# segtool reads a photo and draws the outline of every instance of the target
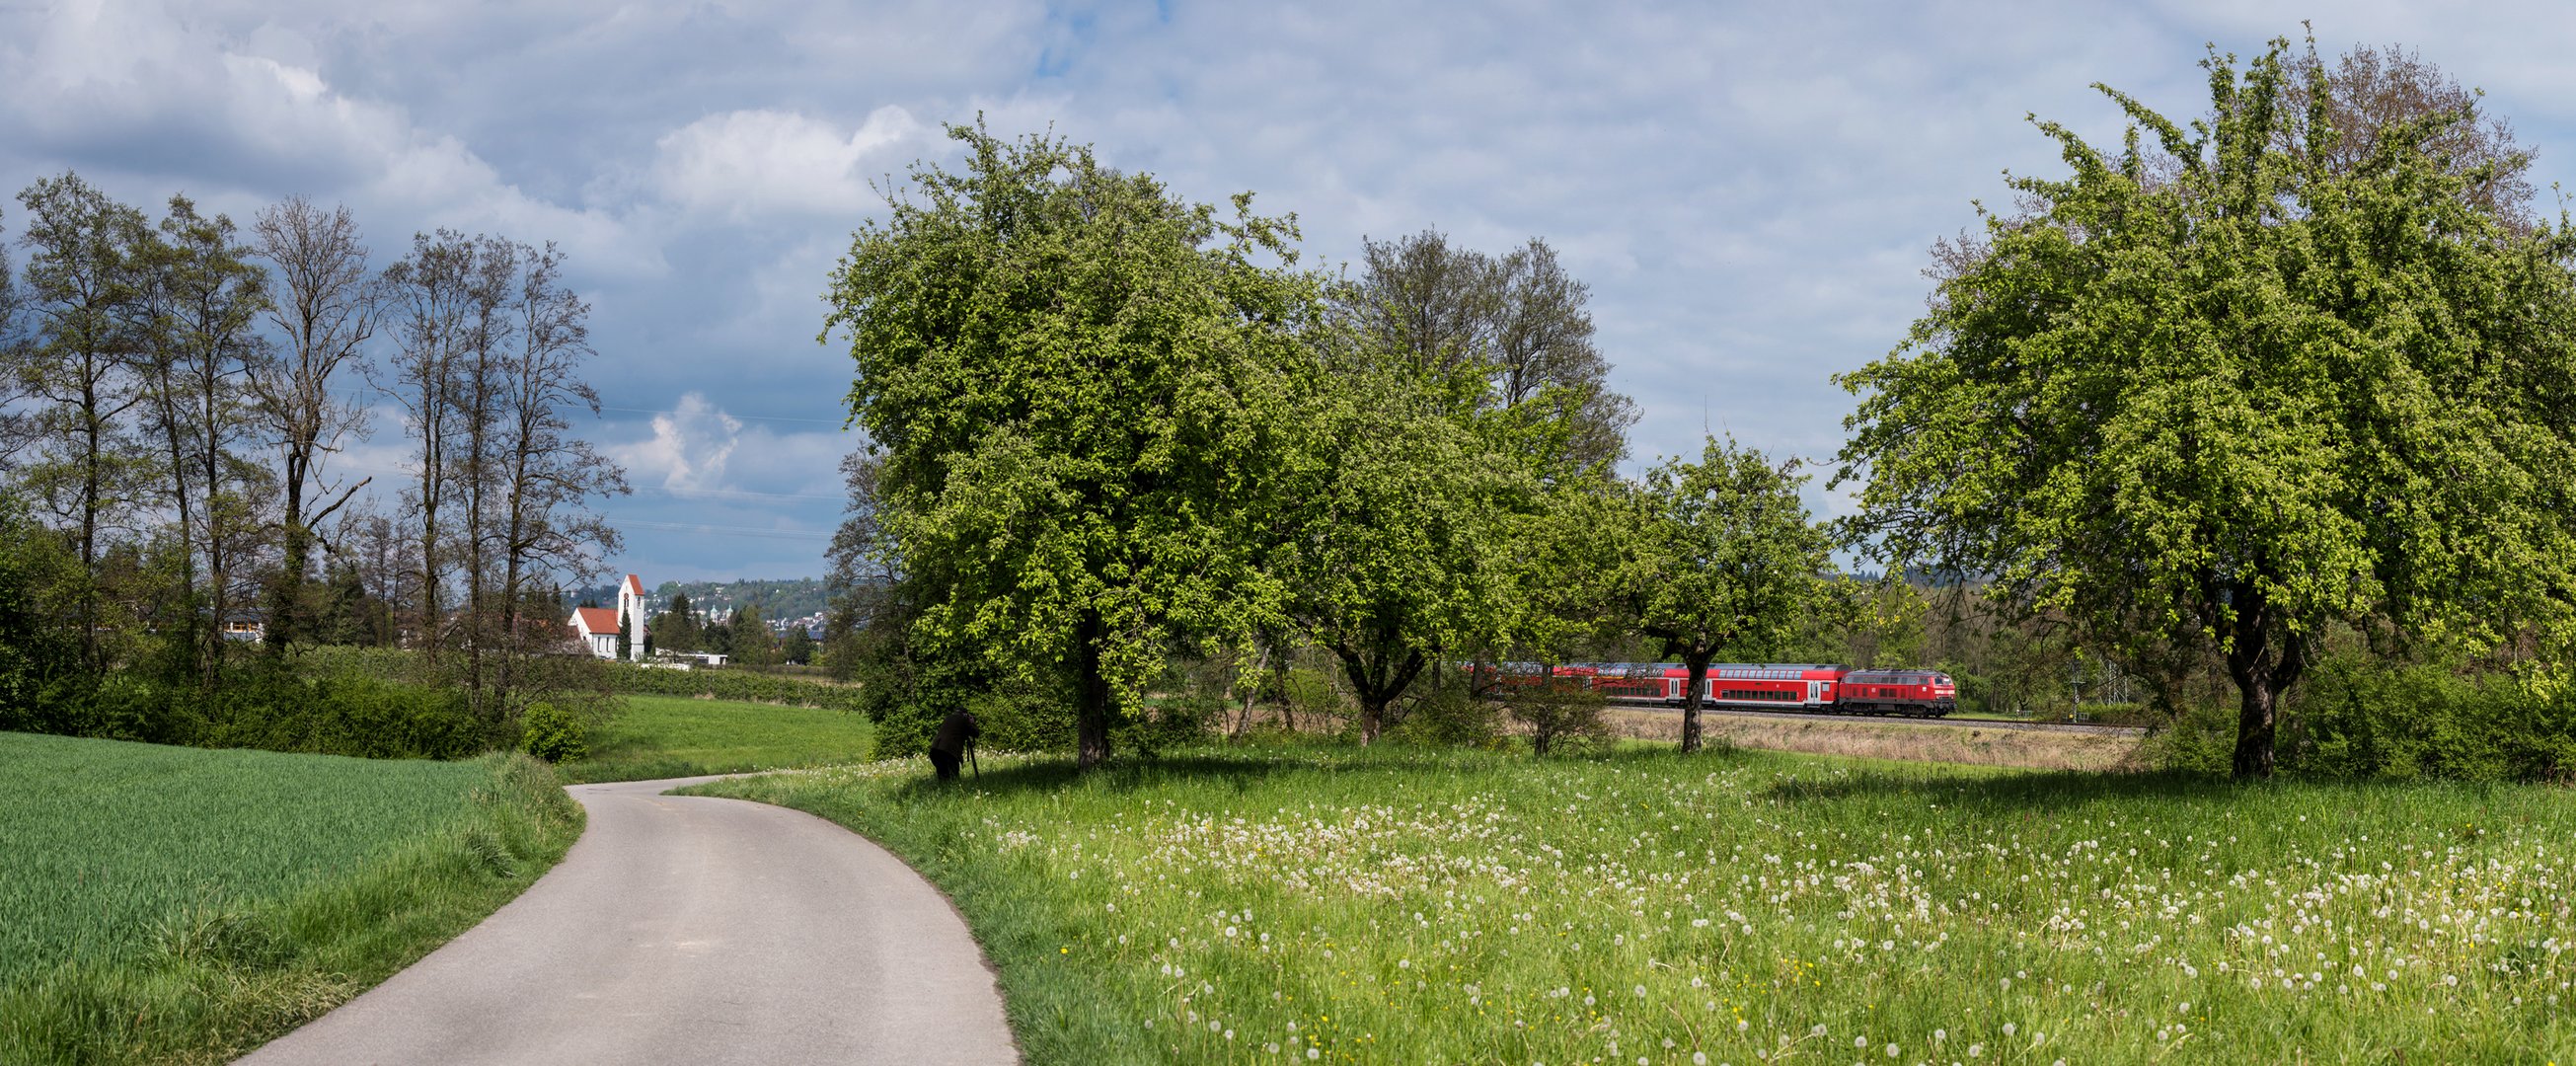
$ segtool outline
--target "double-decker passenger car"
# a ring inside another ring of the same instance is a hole
[[[1853,670],[1840,664],[1724,664],[1710,665],[1701,698],[1704,706],[1743,710],[1779,710],[1940,717],[1956,711],[1956,686],[1948,674],[1920,669]],[[1476,669],[1497,671],[1499,686],[1505,690],[1530,684],[1544,676],[1576,680],[1610,700],[1683,705],[1689,676],[1685,666],[1666,663],[1575,663],[1546,668],[1535,664],[1504,664]]]

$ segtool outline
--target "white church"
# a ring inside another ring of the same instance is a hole
[[[628,573],[620,585],[615,608],[576,607],[570,620],[575,637],[595,656],[605,659],[618,658],[617,644],[621,618],[629,623],[629,646],[627,658],[640,662],[646,658],[647,611],[645,595],[638,576]]]

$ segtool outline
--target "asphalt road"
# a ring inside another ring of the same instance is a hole
[[[239,1061],[254,1066],[409,1064],[1017,1063],[996,985],[962,919],[934,888],[874,843],[809,814],[736,800],[658,795],[707,778],[575,786],[568,790],[589,812],[584,834],[561,863],[494,916],[368,993]]]

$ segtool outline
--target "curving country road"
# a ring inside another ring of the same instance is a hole
[[[659,794],[712,777],[571,787],[589,814],[584,834],[560,864],[490,919],[353,1001],[239,1061],[256,1066],[397,1064],[1016,1063],[997,988],[962,920],[935,889],[874,843],[809,814],[744,801]]]

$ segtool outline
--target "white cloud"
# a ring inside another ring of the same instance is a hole
[[[910,157],[893,149],[919,141],[924,129],[905,108],[890,105],[877,108],[853,131],[797,112],[766,109],[739,110],[703,117],[658,139],[653,181],[662,196],[693,211],[718,212],[733,220],[774,213],[847,215],[870,210],[883,203],[869,181],[897,169]]]
[[[622,277],[652,276],[667,269],[660,250],[627,219],[589,206],[556,204],[520,188],[455,134],[418,125],[404,105],[342,93],[304,54],[312,49],[300,36],[265,24],[241,35],[154,3],[84,0],[38,15],[22,49],[0,45],[0,77],[13,87],[0,101],[0,134],[20,142],[9,156],[52,155],[80,168],[155,177],[175,171],[201,199],[268,201],[292,191],[351,201],[365,216],[398,218],[397,231],[443,226],[561,243],[587,271]],[[5,39],[19,20],[0,19],[0,39]]]
[[[675,410],[655,415],[651,420],[652,436],[644,441],[607,444],[605,452],[625,467],[632,479],[675,491],[723,490],[728,462],[739,445],[743,423],[711,404],[703,394],[693,391],[682,396]]]

